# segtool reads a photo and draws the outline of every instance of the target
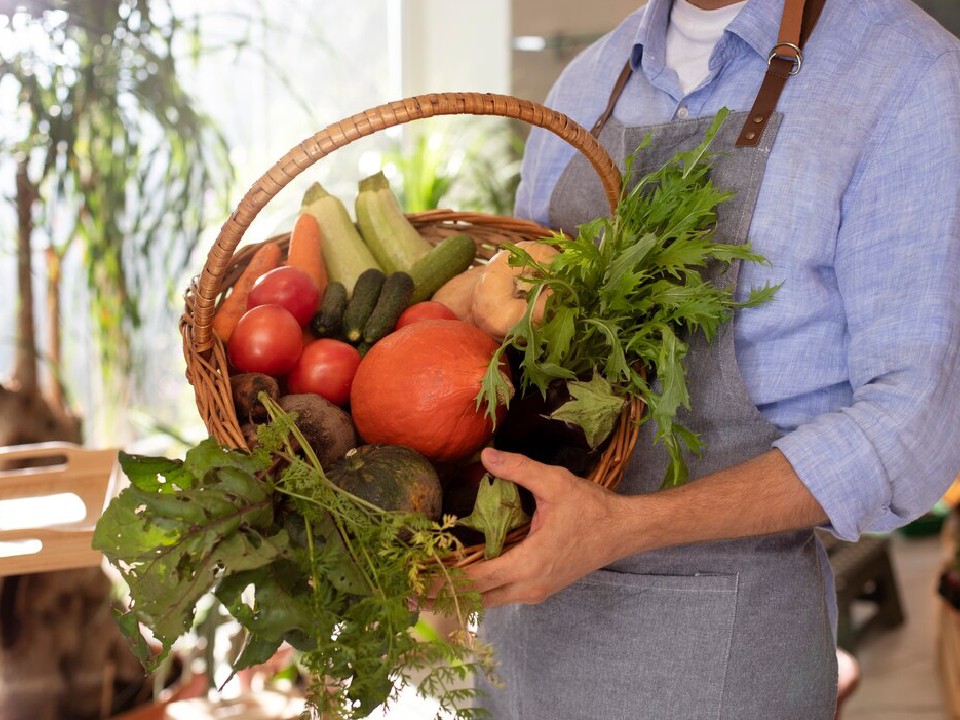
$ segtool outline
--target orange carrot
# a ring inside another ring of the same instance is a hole
[[[315,217],[308,213],[301,213],[296,221],[290,237],[286,264],[298,267],[306,271],[314,280],[322,297],[328,281],[328,274],[322,255],[322,231]]]
[[[266,272],[280,266],[281,252],[276,242],[265,242],[259,249],[255,251],[247,266],[236,280],[230,293],[223,301],[215,313],[213,324],[214,334],[226,345],[241,317],[247,309],[247,298],[253,285],[258,278]]]

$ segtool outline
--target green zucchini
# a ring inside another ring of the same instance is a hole
[[[409,271],[415,287],[411,303],[429,300],[440,288],[455,276],[469,268],[475,260],[477,253],[477,247],[472,237],[465,234],[455,234],[449,236],[432,248],[430,252],[415,263]]]
[[[342,329],[344,337],[350,342],[355,343],[362,339],[364,326],[377,303],[382,287],[387,277],[379,268],[370,268],[359,274],[352,294],[345,308],[342,320]]]
[[[368,268],[379,268],[379,264],[364,241],[350,217],[346,207],[340,199],[330,194],[318,183],[314,182],[305,192],[302,199],[301,211],[311,214],[317,219],[323,239],[322,248],[322,256],[328,272],[329,279],[342,282],[348,293],[352,292],[359,275]]]
[[[339,337],[342,325],[342,319],[347,303],[347,290],[343,283],[336,281],[330,281],[327,285],[319,308],[311,320],[310,328],[313,335],[319,338]]]
[[[363,340],[365,344],[371,345],[389,333],[393,330],[401,313],[407,308],[414,290],[414,283],[412,278],[407,272],[400,271],[389,274],[383,285],[376,305],[364,326],[363,333]]]
[[[385,272],[408,271],[415,262],[430,251],[432,246],[420,234],[405,215],[384,174],[380,172],[360,181],[355,204],[357,223],[363,240]]]

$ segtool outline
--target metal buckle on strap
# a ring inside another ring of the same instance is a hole
[[[768,58],[768,67],[772,62],[772,60],[777,57],[791,61],[795,64],[788,74],[795,75],[800,71],[803,60],[803,56],[801,50],[796,44],[788,42],[778,42],[772,49]],[[795,57],[788,55],[781,55],[776,51],[782,47],[790,48],[794,51]]]

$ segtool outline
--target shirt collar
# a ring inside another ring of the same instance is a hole
[[[761,57],[766,58],[776,43],[784,0],[750,0],[728,27],[728,31],[739,37]],[[649,0],[637,31],[631,53],[631,67],[637,71],[645,54],[658,66],[662,66],[665,49],[666,30],[668,25],[672,0]]]
[[[634,71],[640,69],[641,63],[645,55],[648,62],[655,62],[658,68],[662,66],[665,53],[665,40],[672,0],[648,0],[637,31],[631,53],[631,65]]]
[[[751,47],[757,54],[766,59],[776,44],[779,34],[780,23],[783,10],[784,0],[750,0],[741,12],[728,27],[729,31],[739,37]]]

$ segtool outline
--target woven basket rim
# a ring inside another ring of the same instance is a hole
[[[487,93],[437,93],[416,96],[378,106],[335,122],[293,147],[253,184],[224,223],[208,255],[197,282],[195,313],[191,339],[201,351],[209,350],[213,343],[212,326],[214,303],[222,288],[222,276],[233,254],[253,220],[274,197],[295,178],[322,158],[340,148],[379,131],[415,120],[442,115],[490,115],[516,119],[552,132],[582,153],[596,171],[612,214],[619,199],[622,180],[620,170],[596,137],[566,115],[535,102],[510,96]]]

